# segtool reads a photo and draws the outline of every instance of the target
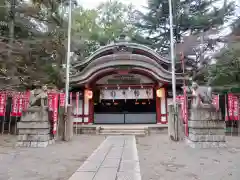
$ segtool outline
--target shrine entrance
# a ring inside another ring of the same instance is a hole
[[[115,99],[117,100],[102,99],[101,102],[94,102],[94,123],[97,124],[133,124],[156,123],[156,101],[153,99]]]
[[[168,98],[171,100],[171,95],[169,95],[167,89],[171,86],[172,72],[170,71],[171,67],[171,62],[167,59],[162,57],[153,50],[146,46],[125,41],[120,41],[104,46],[99,49],[86,59],[77,61],[73,64],[74,70],[71,75],[70,79],[70,83],[73,90],[82,89],[84,92],[84,97],[81,103],[79,112],[81,112],[82,122],[80,123],[91,124],[91,123],[98,124],[144,124],[157,123],[166,124],[168,120],[167,108]],[[182,85],[182,74],[176,73],[176,82],[178,86]]]

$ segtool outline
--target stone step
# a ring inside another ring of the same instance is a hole
[[[107,132],[105,133],[112,132],[121,132],[126,133],[124,132],[128,133],[135,132],[141,133],[145,133],[145,130],[139,129],[100,129],[100,132]]]
[[[148,129],[148,127],[146,126],[138,126],[130,125],[128,126],[124,125],[126,126],[114,125],[116,126],[112,125],[114,126],[100,126],[100,129],[108,130],[106,129],[113,130],[141,130]]]
[[[101,128],[99,132],[99,134],[106,135],[135,135],[144,136],[148,133],[142,128],[140,129],[130,128],[126,128],[122,129],[116,128]]]
[[[102,135],[113,135],[111,136],[117,135],[115,136],[120,135],[129,135],[142,136],[146,136],[146,133],[134,132],[106,132],[108,133],[104,132],[100,132],[99,134]]]

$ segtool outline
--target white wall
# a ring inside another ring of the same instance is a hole
[[[125,89],[107,90],[103,89],[102,91],[101,89],[102,96],[101,94],[100,99],[110,99],[108,100],[117,99],[153,99],[153,90],[154,89],[150,88],[148,89],[150,93],[149,94],[148,96],[146,92],[148,90],[146,89],[130,89],[132,90]],[[137,98],[134,93],[135,90],[138,90],[139,91],[139,95]],[[111,92],[113,92],[113,90],[116,94],[116,96],[114,97],[112,97]],[[125,95],[124,97],[123,91],[125,91]]]
[[[163,115],[167,114],[166,107],[166,97],[162,97],[164,98],[161,98],[161,106],[160,104],[161,110],[161,114],[165,114]],[[167,121],[167,117],[165,116],[161,116],[161,120],[162,122],[166,122]]]
[[[86,92],[84,92],[84,115],[89,115],[89,100],[87,96],[86,97]],[[89,122],[89,117],[84,117],[84,122]]]
[[[83,101],[81,100],[79,100],[78,107],[77,109],[76,100],[75,99],[71,102],[73,102],[73,107],[72,105],[73,109],[73,114],[76,115],[81,115],[82,113],[82,105]],[[82,117],[73,117],[73,122],[82,122]]]

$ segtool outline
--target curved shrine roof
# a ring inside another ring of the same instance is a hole
[[[74,74],[70,76],[70,82],[76,84],[85,84],[91,81],[96,80],[97,77],[102,75],[107,72],[112,73],[116,73],[120,69],[124,69],[133,72],[146,73],[150,77],[156,81],[159,81],[169,83],[171,82],[171,72],[170,68],[172,63],[167,59],[161,56],[156,52],[150,48],[146,46],[140,44],[124,42],[120,42],[105,46],[100,48],[96,51],[89,57],[82,61],[76,63],[72,66],[79,71]],[[183,78],[180,73],[176,73],[176,78],[177,82],[181,81]]]

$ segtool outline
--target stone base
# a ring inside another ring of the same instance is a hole
[[[28,111],[23,113],[23,115],[20,122],[17,123],[18,133],[18,138],[17,136],[18,141],[16,144],[17,147],[46,147],[50,144],[54,144],[54,140],[50,133],[51,129],[51,125],[48,119],[48,114],[47,110],[40,107],[36,107],[32,108]]]
[[[192,108],[190,111],[190,117],[188,123],[189,131],[189,135],[186,140],[186,142],[190,147],[195,148],[215,148],[226,147],[225,138],[225,123],[221,118],[221,112],[214,109],[205,107],[206,108]]]
[[[187,138],[185,140],[186,144],[190,146],[192,148],[226,148],[227,146],[225,142],[196,142],[192,141]]]
[[[44,142],[30,141],[31,142],[27,141],[19,141],[16,143],[16,147],[26,147],[39,148],[43,148],[47,147],[47,146],[55,143],[55,142],[54,138],[53,140],[49,140]]]

